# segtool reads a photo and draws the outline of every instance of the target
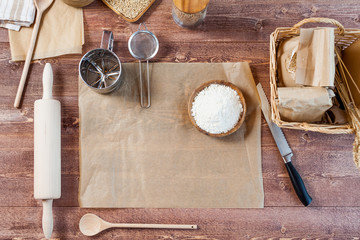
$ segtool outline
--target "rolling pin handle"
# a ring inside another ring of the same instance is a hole
[[[43,206],[43,211],[42,222],[43,232],[45,236],[46,239],[50,239],[52,234],[53,228],[53,221],[52,206],[53,200],[51,199],[49,200],[42,200]]]
[[[45,68],[44,66],[43,76],[43,80],[42,78],[43,84],[43,98],[41,99],[52,99],[53,78],[53,72],[52,67],[50,63],[46,63]]]

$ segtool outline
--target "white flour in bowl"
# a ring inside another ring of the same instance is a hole
[[[243,111],[243,107],[240,101],[239,96],[236,91],[229,87],[224,85],[216,84],[211,84],[198,93],[198,94],[194,99],[192,106],[191,113],[194,118],[197,125],[202,129],[209,133],[216,134],[225,133],[231,130],[237,123]]]

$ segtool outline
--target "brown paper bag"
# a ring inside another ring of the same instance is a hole
[[[220,63],[216,64],[200,63],[159,63],[151,64],[151,108],[142,110],[139,105],[138,82],[138,63],[122,64],[124,82],[119,90],[108,95],[101,95],[94,92],[82,82],[79,83],[80,150],[80,178],[79,201],[81,207],[97,207],[116,208],[129,207],[170,208],[174,207],[197,208],[258,208],[263,207],[264,200],[261,169],[261,111],[258,94],[248,63]],[[246,119],[240,129],[231,135],[223,138],[214,138],[201,133],[193,127],[188,116],[187,103],[195,88],[208,80],[229,80],[243,91],[247,107]]]
[[[277,62],[278,66],[279,86],[282,87],[292,87],[301,86],[297,84],[295,79],[296,75],[296,65],[297,53],[299,42],[299,37],[297,36],[298,37],[293,37],[285,40],[281,42],[278,49],[277,54],[278,61]]]
[[[348,83],[349,85],[352,96],[354,98],[355,104],[359,109],[360,107],[360,94],[358,90],[359,88],[360,90],[360,40],[357,40],[357,41],[343,51],[343,56],[342,58],[355,83],[354,83],[349,79]]]
[[[322,87],[278,87],[278,107],[280,114],[282,120],[296,122],[314,122],[321,121],[322,117],[327,110],[332,107],[332,97],[334,97],[333,91]]]
[[[296,84],[308,86],[327,86],[334,87],[335,67],[334,36],[334,28],[313,28],[311,29],[300,29],[300,36],[296,62]]]

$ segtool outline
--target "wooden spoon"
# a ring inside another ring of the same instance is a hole
[[[20,104],[21,99],[25,83],[26,83],[27,76],[31,60],[32,60],[33,53],[36,43],[38,33],[41,21],[42,16],[45,10],[51,5],[54,0],[34,0],[34,3],[36,7],[37,11],[37,13],[35,22],[30,42],[22,74],[18,88],[14,104],[14,107],[18,108]]]
[[[79,225],[80,230],[84,235],[89,236],[93,236],[103,231],[104,230],[111,228],[141,228],[162,229],[197,229],[197,225],[187,225],[165,224],[138,224],[122,223],[118,224],[110,223],[100,218],[94,214],[85,214],[81,219]]]

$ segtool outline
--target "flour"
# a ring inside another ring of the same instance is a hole
[[[236,125],[239,120],[240,116],[243,111],[243,107],[240,101],[239,96],[236,91],[229,87],[224,85],[216,84],[211,84],[198,93],[198,94],[194,99],[192,106],[191,113],[194,118],[197,125],[202,129],[210,133],[215,134],[225,133],[229,131]]]

